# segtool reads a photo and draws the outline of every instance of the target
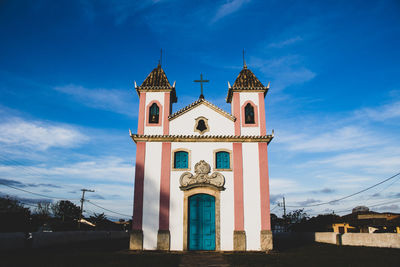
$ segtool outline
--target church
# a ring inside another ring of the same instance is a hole
[[[139,105],[137,133],[129,133],[136,146],[136,156],[133,219],[130,243],[130,250],[171,250],[180,251],[195,250],[218,251],[267,251],[272,249],[272,236],[270,218],[269,182],[267,149],[274,135],[266,132],[265,106],[264,100],[270,86],[264,86],[244,62],[243,68],[232,85],[228,82],[226,101],[231,104],[231,113],[227,112],[213,104],[201,94],[198,100],[177,111],[172,114],[172,105],[178,101],[175,88],[175,81],[172,86],[160,64],[149,74],[140,86],[135,83],[135,88],[139,98]],[[201,77],[200,82],[208,82]]]

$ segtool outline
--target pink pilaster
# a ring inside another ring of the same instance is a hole
[[[259,165],[260,181],[260,185],[261,219],[261,230],[271,230],[270,215],[270,206],[269,185],[268,164],[267,147],[267,143],[258,143],[259,155]]]
[[[164,92],[164,116],[163,121],[164,119],[163,128],[163,133],[164,135],[168,135],[169,133],[169,122],[168,117],[170,114],[170,92],[166,92],[165,94]]]
[[[160,190],[159,219],[159,230],[169,230],[169,221],[170,199],[170,178],[171,156],[171,143],[162,143],[162,149],[161,172]]]
[[[266,125],[265,110],[264,93],[260,92],[259,94],[258,92],[259,98],[259,111],[260,117],[259,115],[260,123],[260,135],[266,135]]]
[[[145,114],[146,110],[145,107],[146,97],[146,93],[144,92],[140,92],[139,103],[139,108],[138,125],[138,133],[139,135],[143,135],[144,134]]]
[[[133,215],[132,230],[142,230],[143,208],[143,200],[144,180],[145,158],[146,143],[142,142],[137,142],[136,161],[135,176],[134,199],[134,206]]]
[[[233,114],[235,117],[236,118],[234,126],[235,130],[235,134],[236,136],[240,136],[241,134],[241,126],[240,119],[241,121],[240,112],[240,95],[238,92],[234,92],[232,101],[233,103]]]
[[[244,231],[244,211],[243,188],[243,166],[242,147],[242,143],[233,143],[233,160],[234,164],[233,168],[234,184],[234,226],[235,231]]]

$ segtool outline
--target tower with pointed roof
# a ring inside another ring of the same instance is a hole
[[[231,104],[231,113],[224,111],[203,97],[172,114],[172,103],[177,102],[175,83],[171,86],[160,63],[146,78],[140,86],[135,85],[140,101],[137,133],[130,135],[136,145],[136,157],[133,222],[130,245],[132,250],[232,250],[236,251],[251,250],[272,250],[272,237],[270,219],[269,190],[267,148],[274,135],[267,135],[266,128],[264,99],[269,89],[269,84],[265,87],[245,64],[231,87],[228,81],[228,92],[226,101]]]

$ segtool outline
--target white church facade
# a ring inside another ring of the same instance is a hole
[[[131,250],[210,250],[221,251],[268,250],[272,249],[272,236],[270,220],[269,185],[267,149],[274,135],[267,135],[264,102],[269,86],[264,86],[245,64],[232,86],[228,85],[227,102],[231,104],[231,114],[208,102],[202,95],[197,101],[172,114],[172,104],[177,102],[175,83],[171,86],[163,69],[158,65],[147,77],[140,86],[134,85],[139,97],[139,112],[137,134],[129,133],[136,144],[136,167],[135,172],[133,221],[130,244]]]

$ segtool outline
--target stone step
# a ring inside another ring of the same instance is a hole
[[[226,267],[230,266],[222,254],[218,253],[202,252],[190,252],[183,255],[182,254],[181,260],[179,266],[182,267],[195,267],[199,266],[216,267]]]

